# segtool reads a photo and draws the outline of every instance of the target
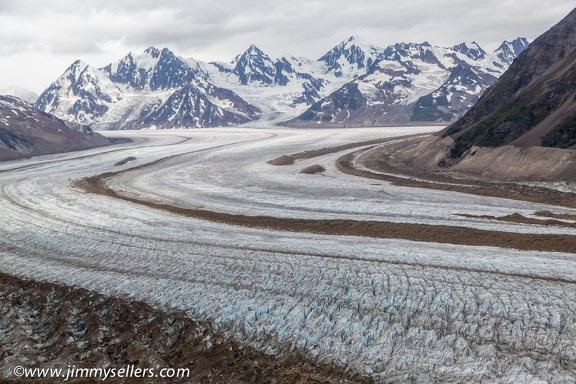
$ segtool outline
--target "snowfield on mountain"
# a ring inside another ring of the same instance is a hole
[[[454,120],[466,111],[528,45],[525,38],[503,43],[494,53],[487,53],[475,43],[463,43],[449,48],[435,47],[426,42],[419,44],[400,43],[383,48],[368,43],[353,35],[316,60],[285,55],[275,60],[253,45],[230,62],[206,62],[180,57],[168,49],[149,48],[140,54],[130,53],[123,58],[99,69],[79,60],[74,63],[38,97],[35,104],[37,108],[70,122],[85,124],[95,129],[138,129],[193,128],[243,125],[247,123],[265,126],[271,122],[297,126],[368,126],[434,123],[444,124]]]

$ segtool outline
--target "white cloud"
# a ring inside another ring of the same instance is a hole
[[[15,82],[39,92],[53,80],[75,59],[79,58],[99,67],[118,59],[130,51],[139,52],[149,46],[168,47],[181,56],[190,56],[203,60],[229,60],[253,43],[274,58],[287,53],[316,59],[348,36],[357,35],[374,44],[384,46],[401,41],[428,42],[438,45],[452,45],[464,41],[475,40],[487,50],[495,49],[502,40],[523,36],[533,39],[555,24],[573,8],[573,0],[486,0],[479,2],[456,0],[416,0],[401,2],[389,0],[372,1],[360,0],[294,0],[290,2],[275,0],[234,1],[230,0],[93,0],[76,1],[68,0],[0,0],[0,51],[3,71],[0,75],[0,86],[7,86]]]

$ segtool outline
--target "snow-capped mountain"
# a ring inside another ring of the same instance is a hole
[[[500,46],[495,52],[497,56],[501,63],[508,65],[512,64],[513,60],[523,52],[528,46],[530,44],[527,39],[523,38],[517,38],[511,42],[505,41]]]
[[[297,126],[315,125],[336,126],[392,125],[428,122],[446,123],[455,120],[469,109],[489,86],[493,85],[508,66],[511,57],[517,55],[526,45],[526,39],[518,39],[511,43],[504,44],[492,54],[487,54],[477,43],[463,43],[450,48],[435,47],[426,42],[420,44],[410,43],[399,43],[387,47],[367,72],[314,104],[297,118],[287,122],[286,125]]]
[[[243,98],[263,111],[259,119],[261,123],[267,124],[271,121],[283,121],[288,117],[298,115],[310,105],[346,82],[326,73],[325,65],[321,62],[299,57],[286,55],[274,60],[252,44],[244,53],[239,55],[229,63],[221,62],[211,62],[208,68],[210,80],[222,88],[233,90]],[[336,85],[331,84],[336,81]]]
[[[259,82],[265,84],[270,84],[275,83],[276,77],[276,68],[271,58],[254,45],[251,45],[244,53],[236,57],[232,62],[234,66],[232,72],[238,76],[241,84],[246,85],[253,82]]]
[[[250,121],[249,117],[229,112],[211,102],[207,96],[198,88],[191,84],[187,84],[175,90],[163,104],[157,107],[153,107],[148,110],[145,110],[139,118],[131,123],[128,128],[135,129],[151,127],[170,128],[194,128],[237,125]]]
[[[120,101],[123,97],[122,91],[100,71],[79,60],[77,60],[67,68],[61,77],[54,82],[40,95],[35,104],[38,109],[57,116],[66,120],[84,124],[88,124],[103,116],[110,109],[109,105]]]
[[[336,77],[346,77],[353,78],[367,71],[375,62],[383,56],[383,49],[374,45],[369,44],[357,36],[351,36],[350,38],[342,42],[329,51],[318,60],[326,64],[327,70],[333,72]]]
[[[166,48],[161,50],[152,47],[145,50],[143,54],[137,55],[130,53],[118,62],[108,65],[101,69],[107,76],[113,82],[127,85],[136,90],[148,90],[152,91],[176,88],[192,81],[198,77],[205,78],[207,74],[199,63],[195,65],[185,61]]]
[[[490,86],[496,82],[497,77],[489,73],[484,72],[464,61],[460,61],[455,67],[451,69],[449,78],[436,90],[418,99],[411,111],[410,121],[415,122],[420,121],[424,122],[433,121],[452,121],[459,115],[466,111],[477,102],[481,94]]]
[[[520,52],[527,47],[528,41],[522,38],[503,43],[494,53],[487,53],[476,43],[462,43],[449,48],[432,46],[428,43],[399,43],[381,48],[352,35],[317,60],[287,55],[274,59],[253,45],[229,62],[203,62],[190,58],[181,58],[168,49],[149,48],[141,54],[130,53],[118,61],[98,69],[80,61],[73,63],[36,101],[36,107],[68,121],[85,124],[99,129],[154,128],[226,126],[246,123],[259,124],[282,123],[299,126],[314,125],[340,126],[383,125],[429,122],[444,123],[455,119],[472,106],[483,92],[496,81]]]
[[[201,127],[237,125],[249,121],[257,116],[260,111],[245,101],[233,91],[216,86],[209,81],[205,65],[192,59],[184,60],[167,49],[147,48],[140,56],[130,53],[122,59],[103,68],[97,69],[79,61],[72,64],[59,79],[46,89],[36,102],[38,108],[69,121],[85,124],[101,129]]]
[[[462,43],[451,48],[456,52],[458,52],[465,55],[469,58],[476,61],[480,60],[485,58],[486,52],[475,42],[469,44],[465,43]]]

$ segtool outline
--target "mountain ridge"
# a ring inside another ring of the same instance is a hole
[[[300,116],[289,121],[286,126],[303,126],[311,124],[336,127],[369,125],[374,126],[432,123],[445,124],[455,120],[470,108],[484,91],[494,83],[509,64],[512,55],[529,45],[525,38],[519,38],[510,43],[516,50],[509,49],[506,56],[500,51],[502,47],[509,47],[504,44],[492,54],[488,54],[475,43],[463,43],[450,48],[435,47],[428,43],[399,43],[386,47],[366,73],[352,80],[357,84],[363,99],[362,105],[358,105],[359,96],[355,98],[352,105],[346,105],[351,87],[347,86],[340,89],[314,104]],[[346,52],[343,56],[350,57]],[[349,111],[354,117],[350,118]]]
[[[441,124],[454,119],[470,106],[492,81],[498,77],[521,46],[528,44],[524,38],[500,47],[508,48],[506,52],[487,54],[476,44],[463,43],[451,48],[434,47],[426,42],[419,44],[399,43],[383,48],[368,43],[356,36],[351,36],[315,60],[284,55],[274,60],[253,44],[230,62],[203,62],[190,58],[181,58],[167,48],[150,47],[140,54],[129,53],[124,57],[101,68],[95,68],[80,61],[75,62],[37,98],[35,106],[70,122],[89,125],[96,129],[194,128],[246,124],[268,124],[328,126],[337,125],[386,125],[423,122]],[[325,110],[329,102],[347,97],[336,93],[354,91],[353,82],[365,101],[361,111],[349,109],[349,105],[338,102],[341,110],[328,114],[315,115],[311,120],[300,119],[315,113],[319,102]],[[452,87],[462,87],[459,93],[442,86],[459,62],[466,62],[475,67],[468,77],[481,84],[477,87],[465,84],[469,79],[452,78]],[[465,98],[456,109],[444,99],[452,95]],[[439,97],[429,97],[416,106],[417,100],[437,90]],[[190,107],[187,119],[180,115],[182,104]],[[196,97],[183,104],[174,103],[181,97]]]

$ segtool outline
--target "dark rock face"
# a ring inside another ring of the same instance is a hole
[[[132,54],[130,53],[118,63],[116,71],[112,71],[112,63],[102,69],[103,71],[108,74],[109,78],[116,83],[129,84],[132,88],[140,90],[143,89],[147,82],[148,78],[146,71],[142,68],[137,68],[137,65]]]
[[[0,96],[0,161],[12,160],[20,158],[92,148],[109,144],[106,138],[94,132],[89,127],[69,124],[47,113],[40,111],[22,100],[8,96]]]
[[[328,70],[333,72],[338,77],[343,77],[343,72],[342,63],[345,62],[356,67],[358,69],[367,69],[371,67],[375,61],[382,57],[382,52],[376,47],[370,46],[360,41],[355,36],[351,36],[349,39],[341,43],[325,54],[318,60],[326,63]]]
[[[528,39],[522,38],[518,38],[510,42],[506,41],[501,44],[501,46],[497,49],[498,55],[501,61],[510,65],[516,57],[518,57],[529,45]]]
[[[300,118],[303,120],[314,121],[332,122],[337,121],[340,114],[349,110],[354,111],[365,105],[365,100],[364,95],[360,92],[356,83],[347,83],[336,92],[332,94],[330,98],[325,100],[314,103]]]
[[[253,82],[260,82],[266,84],[273,84],[276,76],[276,66],[269,56],[264,53],[254,45],[252,45],[241,55],[234,60],[233,64],[235,64],[233,71],[239,77],[241,84],[246,85]]]
[[[453,47],[453,50],[464,54],[468,57],[474,60],[478,60],[484,58],[486,54],[486,52],[474,42],[473,41],[470,48],[466,43],[462,43]]]
[[[292,64],[285,58],[280,58],[282,59],[277,60],[274,64],[276,71],[274,79],[274,83],[280,85],[287,85],[289,81],[287,74],[293,74],[297,72],[292,68]]]
[[[559,23],[537,39],[513,62],[509,69],[494,86],[488,89],[473,108],[445,131],[444,135],[456,139],[450,155],[455,158],[460,158],[472,145],[493,147],[511,144],[523,146],[549,146],[565,148],[576,144],[576,130],[573,125],[576,120],[576,101],[574,95],[576,91],[576,9]]]
[[[211,84],[205,84],[204,88],[206,95],[218,100],[223,101],[231,105],[234,109],[236,111],[246,116],[251,120],[256,119],[261,112],[258,108],[247,102],[234,92],[232,90],[215,86]],[[245,121],[239,113],[234,113],[232,115],[237,116],[231,120]]]
[[[159,56],[157,65],[155,67],[150,80],[150,89],[154,91],[160,89],[168,89],[177,87],[190,81],[194,78],[195,74],[188,65],[178,58],[170,51],[168,49],[164,48]]]
[[[161,50],[151,47],[144,51],[143,56],[149,58],[150,62],[147,66],[139,64],[132,53],[129,54],[113,66],[114,65],[110,64],[101,69],[114,83],[125,84],[135,89],[141,90],[147,87],[152,91],[159,90],[164,90],[181,86],[195,78],[199,74],[174,54],[174,53],[166,48]]]
[[[163,128],[196,128],[208,126],[223,126],[236,125],[250,121],[249,117],[244,117],[240,115],[233,114],[211,103],[205,95],[198,89],[189,84],[178,89],[168,98],[166,102],[159,107],[144,112],[142,117],[136,121],[132,123],[131,128],[150,127]]]

